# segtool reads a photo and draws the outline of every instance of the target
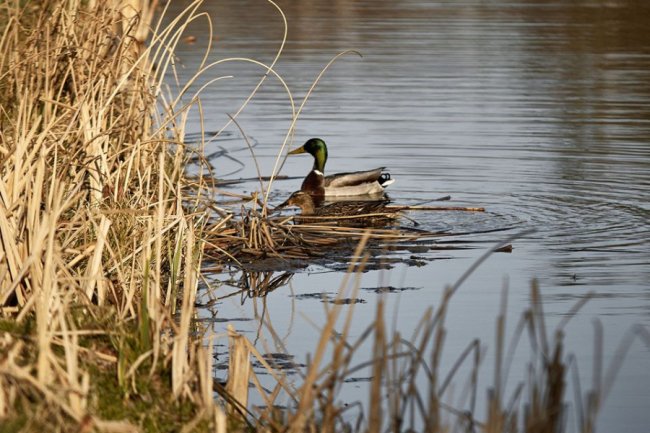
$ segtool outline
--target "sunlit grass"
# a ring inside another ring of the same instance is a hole
[[[147,426],[185,424],[197,418],[212,423],[218,410],[212,395],[210,356],[193,336],[192,316],[203,247],[201,235],[208,216],[198,205],[197,192],[205,188],[204,182],[193,182],[193,195],[186,195],[185,165],[189,154],[183,145],[185,108],[165,95],[163,80],[183,28],[177,21],[169,28],[158,28],[145,47],[153,12],[126,1],[118,11],[103,3],[50,2],[40,9],[28,4],[29,14],[16,3],[4,3],[1,13],[6,24],[0,43],[1,110],[0,115],[0,242],[0,302],[4,319],[0,348],[4,355],[0,368],[0,415],[15,429],[33,430],[43,425],[38,418],[52,420],[57,429],[77,429],[81,426],[110,427],[103,419],[129,420],[115,426],[124,429],[133,422]],[[177,416],[164,420],[157,413],[169,405],[179,408]],[[196,14],[196,4],[180,20]]]

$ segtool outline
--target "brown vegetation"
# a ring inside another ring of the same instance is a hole
[[[17,3],[3,3],[1,22],[6,22],[0,42],[0,241],[0,302],[3,320],[0,342],[0,416],[16,429],[33,430],[50,418],[60,429],[105,429],[129,430],[128,424],[140,419],[141,425],[156,425],[156,411],[138,413],[142,407],[177,406],[183,424],[200,414],[210,419],[215,415],[209,352],[191,337],[193,309],[202,249],[199,235],[207,218],[185,192],[184,164],[189,154],[182,144],[183,123],[176,117],[184,113],[175,101],[165,103],[163,76],[181,32],[176,29],[159,29],[147,48],[142,43],[149,29],[148,13],[125,2],[118,8],[103,2],[46,2],[21,9]],[[129,421],[122,424],[105,423],[104,418]],[[191,186],[197,191],[204,187],[199,183]],[[144,401],[162,396],[159,402]]]

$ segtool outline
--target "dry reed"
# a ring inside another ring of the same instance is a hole
[[[195,18],[198,3],[194,3],[166,29],[157,23],[148,45],[143,44],[152,29],[152,15],[157,2],[123,1],[107,2],[53,1],[21,8],[19,2],[5,2],[0,12],[4,24],[0,44],[0,300],[3,315],[0,343],[0,417],[15,430],[54,429],[65,431],[133,431],[158,425],[207,425],[224,422],[212,393],[211,354],[194,335],[194,303],[203,248],[200,236],[208,219],[197,198],[205,182],[193,183],[193,195],[187,195],[184,168],[189,153],[183,144],[185,109],[176,98],[168,96],[162,83],[185,24]],[[180,411],[171,417],[155,407],[168,409],[170,405]]]

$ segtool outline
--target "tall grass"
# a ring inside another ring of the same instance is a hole
[[[196,4],[166,29],[156,25],[149,44],[143,45],[151,29],[152,10],[142,5],[148,2],[84,2],[71,0],[46,2],[21,8],[20,2],[4,2],[0,13],[5,24],[0,41],[0,303],[3,317],[0,344],[0,417],[9,417],[13,427],[30,430],[39,425],[37,413],[46,414],[62,429],[75,429],[84,424],[101,428],[107,425],[101,417],[117,415],[101,395],[105,392],[122,411],[116,418],[133,418],[136,402],[148,393],[181,410],[184,401],[191,403],[180,418],[213,420],[218,409],[212,396],[211,355],[193,337],[193,309],[203,248],[201,236],[207,217],[197,206],[196,192],[205,186],[194,181],[192,195],[187,195],[184,167],[189,154],[183,144],[185,107],[166,95],[163,80],[185,21],[195,13]],[[143,425],[155,425],[161,421],[144,415]],[[171,393],[159,392],[169,386]]]

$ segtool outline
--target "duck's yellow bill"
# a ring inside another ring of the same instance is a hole
[[[289,152],[288,155],[291,155],[304,153],[306,152],[303,145],[300,147],[295,149]]]

